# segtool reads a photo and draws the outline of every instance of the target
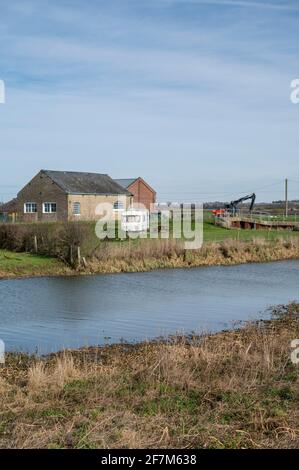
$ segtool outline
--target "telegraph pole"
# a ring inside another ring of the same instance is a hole
[[[288,216],[288,179],[285,179],[285,215],[287,219]]]

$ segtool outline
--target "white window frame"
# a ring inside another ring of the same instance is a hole
[[[57,203],[55,202],[44,202],[43,205],[43,214],[50,214],[57,213]],[[48,211],[45,210],[45,206],[47,205],[50,205],[50,210]],[[54,211],[52,207],[52,205],[55,205],[56,206],[56,210]]]
[[[37,203],[35,202],[25,202],[24,205],[24,213],[27,214],[36,214],[38,212]],[[32,206],[35,205],[36,209],[35,211],[32,210]],[[27,210],[27,206],[31,206],[31,210]]]
[[[125,209],[125,203],[121,200],[117,200],[119,201],[115,201],[113,205],[113,210],[117,212],[120,211],[124,211]],[[116,209],[115,205],[120,205],[123,207],[117,207]]]
[[[73,202],[73,208],[72,206],[73,211],[73,215],[76,216],[80,216],[81,214],[81,203],[77,201],[75,202]],[[75,211],[75,207],[78,207],[79,208],[79,212]]]

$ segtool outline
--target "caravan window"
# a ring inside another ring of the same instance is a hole
[[[126,216],[126,222],[129,223],[139,223],[140,221],[140,216],[138,215],[130,215]]]

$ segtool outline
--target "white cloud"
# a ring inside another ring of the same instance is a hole
[[[270,2],[243,0],[159,0],[167,4],[176,3],[190,3],[196,5],[207,5],[214,6],[212,5],[223,6],[235,7],[256,8],[261,9],[280,10],[299,11],[299,7],[293,3],[285,2]]]
[[[286,164],[290,173],[297,167],[298,132],[298,108],[289,103],[289,84],[298,71],[295,67],[298,52],[290,46],[298,35],[296,19],[280,11],[278,21],[265,11],[267,3],[258,6],[253,2],[224,0],[223,5],[251,6],[251,13],[241,8],[243,14],[205,17],[203,11],[194,5],[192,17],[184,11],[184,2],[180,7],[184,15],[176,16],[171,8],[158,9],[161,0],[150,3],[156,5],[149,15],[140,10],[142,1],[135,2],[136,8],[128,9],[134,2],[123,1],[128,8],[119,11],[111,6],[114,2],[103,8],[104,3],[81,5],[76,1],[71,9],[62,1],[45,2],[43,10],[35,0],[29,2],[7,3],[5,20],[0,30],[1,50],[0,69],[10,71],[5,79],[10,90],[9,104],[0,108],[1,159],[5,159],[6,179],[13,183],[16,178],[15,167],[22,165],[24,171],[18,173],[17,184],[21,185],[41,167],[101,171],[117,176],[139,173],[145,175],[161,191],[171,175],[171,186],[178,184],[182,176],[192,192],[212,179],[217,180],[217,191],[226,189],[226,180],[233,182],[236,191],[242,190],[242,181],[248,181],[247,190],[259,174],[267,180],[280,177]]]

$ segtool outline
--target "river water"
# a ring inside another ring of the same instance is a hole
[[[38,278],[0,281],[0,337],[5,343],[6,351],[17,350],[42,354],[68,348],[124,341],[137,341],[180,332],[188,332],[217,331],[232,327],[237,322],[260,318],[266,318],[270,315],[265,311],[269,306],[294,300],[299,301],[299,261],[286,261],[266,264],[251,264],[228,267],[217,267],[165,270],[143,273],[130,274],[100,275],[81,277]]]

